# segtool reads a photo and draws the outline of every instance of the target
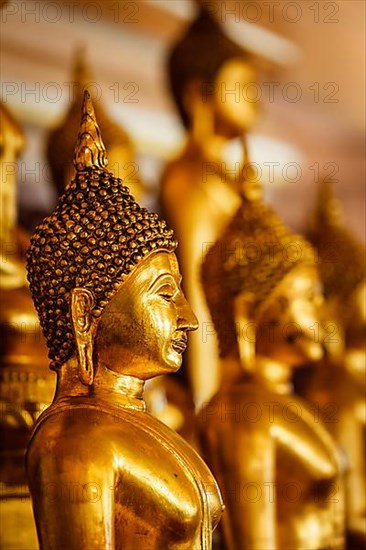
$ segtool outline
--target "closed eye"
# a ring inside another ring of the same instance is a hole
[[[165,293],[159,293],[159,294],[162,298],[168,302],[169,302],[173,299],[174,295],[175,294]]]
[[[159,297],[160,295],[165,301],[169,302],[173,299],[175,294],[174,290],[170,284],[167,284],[163,286],[158,290]]]

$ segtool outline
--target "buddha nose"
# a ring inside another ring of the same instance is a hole
[[[189,331],[193,331],[198,329],[199,323],[197,318],[188,302],[182,293],[179,305],[179,309],[178,328]]]

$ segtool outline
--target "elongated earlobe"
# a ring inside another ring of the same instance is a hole
[[[186,87],[184,95],[184,102],[186,110],[189,114],[191,121],[192,134],[196,142],[201,143],[209,136],[213,134],[214,126],[214,116],[211,104],[211,99],[213,90],[204,88],[204,84],[198,79],[194,79]]]
[[[234,303],[235,321],[237,332],[237,340],[241,364],[243,369],[247,371],[253,371],[255,367],[256,332],[256,324],[250,320],[250,316],[249,314],[251,302],[251,298],[249,295],[241,294],[236,299]]]
[[[92,310],[95,302],[93,295],[89,290],[82,288],[76,288],[71,291],[71,313],[76,345],[76,350],[79,368],[79,377],[82,383],[86,385],[92,385],[94,376],[93,357],[93,341],[95,330],[95,320],[92,314]]]

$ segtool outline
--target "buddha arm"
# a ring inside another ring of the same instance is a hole
[[[114,534],[114,517],[113,468],[106,458],[100,461],[100,451],[81,433],[78,442],[66,439],[61,442],[50,439],[39,438],[29,448],[27,458],[27,469],[39,541],[41,550],[111,550],[115,549]]]
[[[267,429],[259,430],[257,424],[250,426],[235,424],[222,426],[219,422],[214,426],[202,430],[202,445],[222,492],[226,510],[223,515],[222,522],[226,550],[241,550],[246,547],[255,550],[262,550],[266,548],[276,549],[276,515],[274,489],[275,483],[275,452],[273,442]]]
[[[301,416],[289,419],[282,415],[278,415],[275,422],[272,423],[271,432],[279,447],[287,449],[287,452],[292,453],[297,462],[302,465],[303,469],[308,472],[309,479],[313,479],[314,481],[335,480],[339,475],[339,466],[337,452],[334,443],[321,422],[316,422],[309,410],[303,406],[300,408],[301,403],[298,404],[294,402],[293,405],[297,405],[297,410],[301,412]]]

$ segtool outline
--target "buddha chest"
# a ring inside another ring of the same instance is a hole
[[[33,472],[31,487],[33,501],[39,501],[37,509],[41,518],[43,506],[47,506],[45,488],[47,478],[56,479],[57,502],[69,506],[70,494],[64,494],[63,487],[74,485],[73,502],[80,521],[100,522],[103,535],[111,545],[106,548],[125,549],[146,548],[211,549],[211,532],[220,519],[222,506],[220,495],[213,476],[198,455],[174,432],[146,412],[122,407],[90,405],[86,399],[72,407],[51,407],[39,424],[28,453],[28,471]],[[69,524],[63,516],[65,511],[58,506],[58,523]],[[73,548],[71,540],[65,539],[69,549]],[[46,452],[51,446],[52,454]],[[32,454],[32,445],[36,452]]]

